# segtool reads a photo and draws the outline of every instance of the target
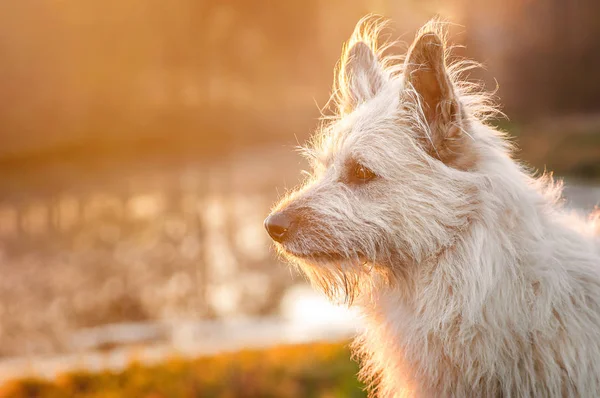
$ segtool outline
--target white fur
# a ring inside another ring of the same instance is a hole
[[[378,68],[368,65],[365,72],[350,71],[343,56],[335,90],[339,113],[325,123],[306,152],[315,167],[307,182],[279,203],[273,211],[290,211],[302,215],[293,239],[277,245],[282,254],[300,267],[314,284],[334,298],[358,305],[364,314],[366,330],[353,345],[363,365],[361,375],[378,397],[498,397],[600,397],[600,250],[592,226],[560,208],[560,187],[548,177],[534,179],[510,157],[509,146],[501,134],[485,124],[484,116],[490,111],[484,96],[459,77],[466,63],[448,66],[448,73],[466,118],[460,128],[469,140],[464,155],[476,159],[465,169],[451,167],[424,150],[423,139],[435,134],[425,121],[418,96],[403,75],[403,65],[395,58],[386,58],[375,48],[378,26],[370,19],[361,22],[350,42],[365,41],[377,56]],[[379,177],[363,186],[352,186],[343,180],[353,160],[365,165]],[[368,98],[372,72],[386,83]],[[422,32],[443,33],[439,23],[430,23]],[[333,253],[336,258],[314,254]]]

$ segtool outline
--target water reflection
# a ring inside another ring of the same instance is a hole
[[[224,162],[227,167],[196,162],[181,162],[158,168],[127,167],[128,173],[113,172],[107,175],[85,175],[85,186],[65,178],[62,184],[49,184],[66,189],[46,190],[33,183],[16,192],[12,189],[0,203],[0,273],[0,356],[11,356],[68,352],[72,347],[68,337],[75,330],[120,322],[214,319],[235,316],[258,316],[278,313],[282,294],[294,281],[285,267],[280,266],[269,252],[269,242],[262,228],[262,220],[275,198],[277,181],[259,160],[245,161],[241,158]],[[296,161],[288,162],[291,176],[295,173]],[[262,176],[253,184],[248,181],[249,174]],[[51,178],[64,178],[59,173]]]

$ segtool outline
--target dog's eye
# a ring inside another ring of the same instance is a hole
[[[353,173],[352,174],[352,178],[355,182],[364,183],[369,181],[375,178],[376,177],[375,173],[368,168],[362,165],[357,163],[354,167]]]

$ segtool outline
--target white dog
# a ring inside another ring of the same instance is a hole
[[[404,59],[385,56],[377,45],[378,23],[369,18],[360,22],[341,58],[334,87],[337,115],[327,119],[305,152],[314,168],[307,182],[280,202],[264,223],[280,252],[303,270],[313,284],[335,299],[341,298],[363,310],[366,330],[353,345],[362,361],[362,378],[371,384],[373,394],[379,397],[417,396],[424,397],[600,397],[600,255],[592,224],[567,214],[558,203],[562,189],[548,177],[533,179],[510,155],[510,146],[500,133],[484,122],[493,111],[486,97],[460,75],[474,64],[463,62],[450,64],[442,24],[433,21],[422,28]]]

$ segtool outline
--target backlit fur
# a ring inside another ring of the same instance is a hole
[[[362,365],[361,378],[370,384],[373,395],[380,397],[416,396],[421,397],[600,397],[600,253],[594,225],[561,209],[561,187],[546,176],[535,179],[511,158],[510,146],[502,134],[485,123],[494,110],[486,97],[462,76],[474,63],[449,61],[443,23],[430,21],[416,36],[434,34],[444,44],[444,66],[459,107],[454,118],[444,126],[426,121],[422,96],[407,80],[408,62],[401,57],[385,56],[389,46],[377,47],[381,21],[370,17],[360,21],[340,60],[334,87],[335,116],[326,118],[304,152],[312,164],[312,174],[302,186],[290,193],[272,210],[292,212],[300,219],[292,237],[277,246],[280,253],[300,268],[315,286],[337,301],[345,301],[363,310],[366,331],[353,344]],[[364,184],[351,183],[347,177],[357,163],[367,167],[378,177]],[[365,53],[367,47],[354,47],[358,42],[366,44],[374,57]],[[443,136],[452,129],[454,136]]]

